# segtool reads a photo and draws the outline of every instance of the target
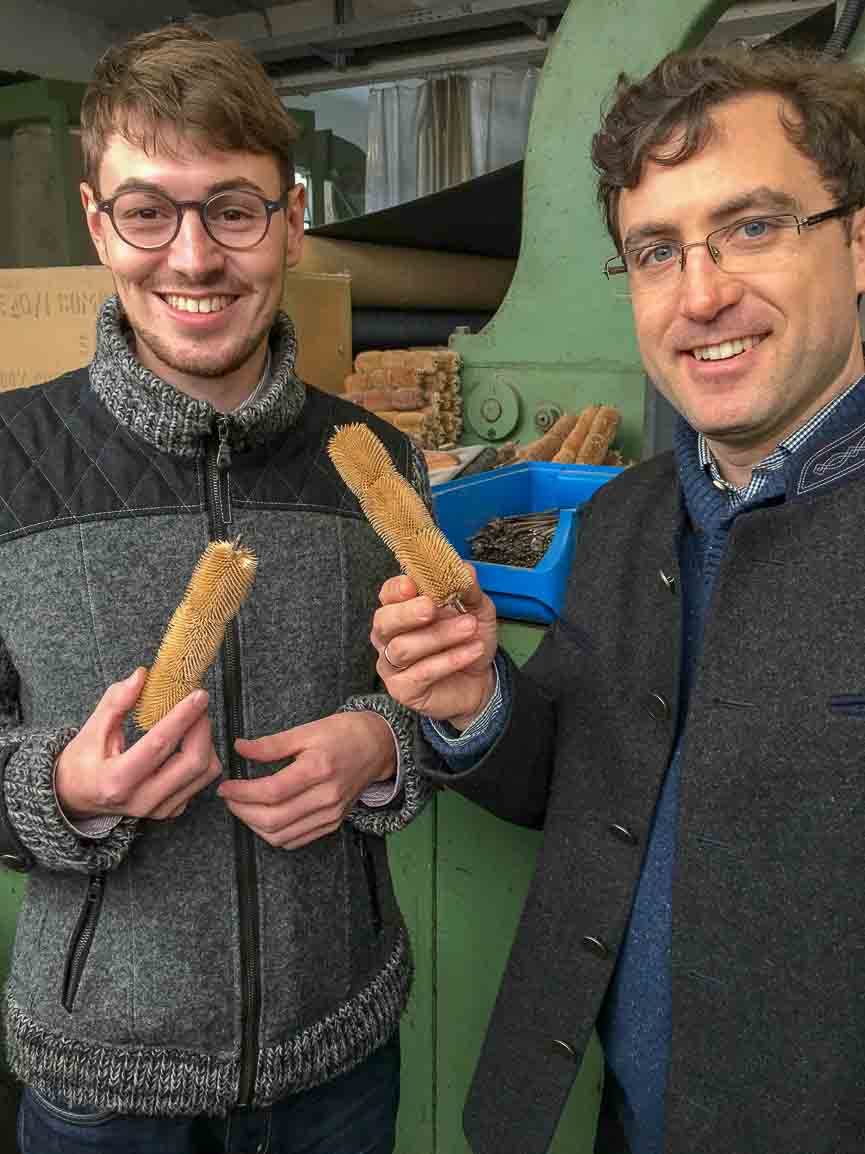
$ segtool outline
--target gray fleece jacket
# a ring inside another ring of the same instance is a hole
[[[149,1115],[220,1114],[243,1102],[258,1106],[335,1077],[363,1060],[392,1036],[407,1000],[411,974],[409,944],[391,884],[383,836],[416,817],[429,795],[413,765],[413,722],[408,712],[375,689],[375,654],[367,640],[378,588],[396,567],[331,465],[324,446],[335,425],[364,420],[384,440],[401,471],[428,500],[423,464],[404,436],[372,416],[303,384],[294,376],[294,329],[282,314],[271,331],[272,380],[257,402],[228,418],[151,375],[129,352],[118,301],[112,298],[101,311],[94,363],[45,385],[0,395],[0,811],[19,860],[30,868],[6,997],[6,1036],[12,1068],[23,1081],[72,1103]],[[243,762],[232,749],[234,736],[271,734],[345,708],[379,710],[397,733],[405,775],[402,793],[385,809],[356,808],[339,831],[293,852],[272,848],[234,818],[211,786],[176,821],[123,820],[102,840],[82,838],[62,819],[53,792],[53,763],[110,684],[153,659],[164,629],[208,540],[240,535],[259,555],[258,579],[207,679],[215,741],[227,775],[260,776],[276,768]]]

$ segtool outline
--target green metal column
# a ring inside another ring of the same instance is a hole
[[[4,871],[0,879],[0,983],[5,984],[8,975],[11,951],[14,938],[17,915],[24,894],[25,880],[21,874]],[[0,1046],[0,1150],[5,1154],[13,1154],[16,1149],[16,1121],[19,1092],[18,1084],[9,1072],[3,1051]]]
[[[437,965],[437,1154],[470,1154],[461,1126],[462,1108],[528,888],[542,834],[507,825],[456,795],[446,793],[439,798],[437,874],[438,888]],[[597,1040],[593,1038],[551,1148],[551,1154],[591,1154],[602,1081],[603,1060]],[[530,656],[544,635],[544,627],[502,620],[499,626],[499,642],[520,665]]]
[[[623,412],[622,439],[627,456],[639,455],[643,413],[644,375],[633,335],[628,301],[616,297],[600,272],[605,258],[613,254],[595,199],[594,174],[590,160],[590,139],[598,127],[600,109],[621,70],[637,75],[647,72],[667,51],[696,45],[729,5],[729,0],[610,0],[601,3],[572,0],[556,33],[542,71],[534,105],[525,160],[522,245],[514,277],[498,313],[480,334],[452,336],[451,345],[462,354],[465,409],[474,440],[536,437],[535,413],[552,405],[571,411],[599,401],[615,405]]]
[[[409,929],[415,965],[415,975],[411,999],[401,1027],[401,1061],[402,1083],[397,1140],[397,1154],[436,1154],[436,1088],[435,1038],[436,1034],[436,929],[437,925],[436,862],[436,837],[439,800],[437,796],[414,823],[389,841],[389,857],[398,899]]]
[[[62,220],[58,229],[59,248],[51,261],[51,265],[73,265],[83,263],[93,263],[95,256],[81,209],[77,173],[80,167],[77,156],[78,144],[70,135],[70,129],[78,125],[84,84],[50,80],[35,80],[0,88],[0,134],[9,135],[18,127],[34,123],[48,125],[51,134],[52,178],[60,192],[59,202]]]
[[[863,18],[852,40],[845,56],[850,62],[865,66],[865,18]]]
[[[57,263],[75,263],[83,259],[90,250],[79,201],[77,181],[72,179],[73,166],[69,128],[77,124],[84,85],[53,81],[38,80],[9,86],[0,91],[0,134],[9,134],[17,127],[34,121],[50,125],[53,166],[58,187],[62,190],[63,226],[60,231],[63,244]],[[0,982],[6,984],[18,913],[27,880],[21,875],[4,870],[0,876]],[[9,1074],[3,1051],[0,1045],[0,1149],[5,1154],[13,1154],[16,1148],[15,1129],[18,1089]]]

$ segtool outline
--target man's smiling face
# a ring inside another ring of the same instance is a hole
[[[204,201],[217,190],[240,188],[257,192],[269,200],[277,200],[283,191],[277,162],[273,155],[211,149],[198,139],[169,138],[171,153],[147,153],[116,134],[110,141],[100,166],[98,195],[86,185],[81,190],[90,231],[102,262],[112,271],[117,292],[134,335],[138,359],[154,373],[188,394],[217,402],[225,398],[242,400],[254,387],[263,366],[267,338],[281,298],[285,268],[299,260],[303,231],[303,187],[291,189],[286,210],[274,212],[266,237],[252,249],[236,252],[221,246],[208,235],[197,212],[186,210],[178,236],[166,248],[145,252],[126,243],[116,233],[107,214],[96,209],[96,199],[109,199],[121,190],[133,187],[158,190],[176,201]]]
[[[783,267],[758,264],[745,276],[725,272],[714,264],[705,246],[688,249],[684,271],[675,275],[668,286],[633,296],[635,324],[643,361],[654,384],[697,430],[705,432],[720,462],[754,463],[864,371],[855,294],[865,289],[865,212],[854,216],[851,244],[842,221],[833,219],[797,236],[795,258]],[[774,94],[758,93],[729,101],[712,111],[714,133],[703,149],[679,165],[646,162],[638,185],[621,193],[618,224],[626,247],[656,239],[692,243],[734,220],[785,211],[804,217],[834,207],[838,200],[827,190],[815,165],[792,145],[778,117],[782,102]]]

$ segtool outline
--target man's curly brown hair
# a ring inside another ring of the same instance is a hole
[[[679,164],[701,150],[713,135],[712,109],[736,98],[763,92],[775,93],[784,101],[779,120],[793,145],[816,166],[828,191],[841,203],[865,205],[865,72],[853,65],[784,46],[771,46],[758,49],[738,48],[667,55],[643,80],[633,81],[622,72],[592,142],[591,158],[598,175],[598,199],[608,231],[621,252],[618,212],[621,190],[637,187],[646,160],[668,165]]]

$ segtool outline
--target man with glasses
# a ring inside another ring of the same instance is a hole
[[[476,1154],[540,1154],[548,1148],[594,1026],[605,1048],[606,1078],[596,1149],[604,1154],[833,1154],[865,1149],[865,902],[865,645],[865,370],[857,302],[865,282],[865,75],[845,64],[769,48],[671,56],[637,83],[622,77],[592,146],[601,203],[616,252],[603,269],[614,292],[626,285],[643,362],[653,383],[681,414],[673,450],[635,467],[601,489],[582,515],[577,555],[560,617],[523,670],[496,648],[494,607],[476,586],[464,617],[437,610],[404,576],[384,584],[373,630],[381,674],[393,697],[425,714],[427,774],[508,819],[545,830],[540,856],[467,1104],[464,1127]]]
[[[329,462],[324,447],[336,423],[368,421],[421,495],[427,490],[420,457],[398,431],[297,379],[292,321],[279,310],[286,267],[298,261],[303,231],[303,188],[293,182],[293,126],[259,63],[245,50],[175,25],[110,50],[100,62],[82,105],[83,203],[94,244],[117,289],[100,312],[94,362],[47,385],[0,395],[0,854],[5,865],[30,873],[4,1009],[9,1058],[25,1089],[19,1120],[20,1154],[143,1151],[165,1154],[388,1154],[393,1149],[399,1073],[398,1027],[412,977],[409,946],[388,870],[384,837],[419,813],[428,792],[414,769],[410,714],[378,689],[368,634],[377,588],[396,568]],[[211,540],[239,538],[258,555],[258,579],[205,683],[143,736],[128,724],[149,664],[198,558]]]

